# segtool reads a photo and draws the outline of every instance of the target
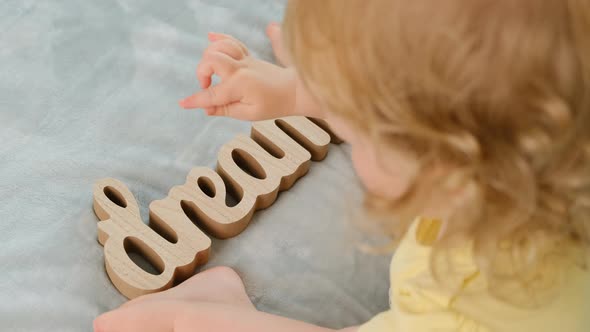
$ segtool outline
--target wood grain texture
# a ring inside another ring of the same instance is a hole
[[[212,236],[223,239],[238,235],[248,226],[256,210],[267,208],[275,202],[279,192],[291,188],[296,181],[308,172],[311,160],[320,161],[326,157],[330,141],[335,141],[335,136],[305,117],[289,117],[253,123],[251,137],[241,135],[223,146],[218,155],[217,172],[207,168],[194,168],[187,177],[186,183],[172,188],[166,198],[151,203],[149,209],[149,226],[143,223],[139,214],[139,208],[133,195],[123,183],[114,179],[101,180],[94,187],[94,210],[100,221],[98,225],[98,240],[104,246],[106,270],[114,285],[121,293],[130,298],[164,290],[191,276],[198,266],[207,263],[211,242],[205,232]],[[159,274],[153,274],[139,267],[128,255],[132,252],[141,255],[155,267]],[[228,204],[228,195],[238,201],[234,204]]]
[[[97,182],[94,191],[94,209],[97,216],[101,220],[98,224],[98,240],[104,247],[106,271],[116,288],[129,299],[170,288],[175,280],[185,279],[194,273],[196,266],[205,263],[208,258],[211,240],[186,217],[177,212],[174,217],[163,220],[150,220],[150,223],[158,224],[160,230],[166,230],[165,237],[159,234],[147,225],[143,223],[139,214],[139,208],[133,195],[123,183],[114,179],[107,179]],[[135,252],[145,257],[160,273],[156,275],[147,272],[133,262],[127,252]]]
[[[336,134],[330,127],[327,121],[323,120],[324,119],[312,118],[307,118],[310,120],[320,127],[321,128],[327,133],[330,135],[331,139],[331,143],[336,144],[340,144],[344,142],[340,137],[336,135]]]

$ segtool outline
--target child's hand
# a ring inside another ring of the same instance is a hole
[[[230,36],[210,32],[209,37],[211,44],[205,51],[202,60],[197,69],[197,77],[203,90],[181,101],[180,106],[186,109],[203,108],[209,116],[226,116],[242,120],[255,121],[285,116],[294,114],[296,99],[296,75],[293,69],[285,68],[253,58],[246,47],[238,40]],[[212,74],[218,75],[222,82],[212,86]],[[274,35],[273,46],[277,45],[276,35],[269,26],[269,37]]]
[[[140,297],[125,304],[120,308],[105,314],[97,318],[94,323],[94,332],[190,332],[194,331],[255,332],[272,332],[276,331],[297,332],[335,332],[327,329],[257,311],[247,296],[241,279],[233,270],[223,267],[218,267],[199,273],[175,288],[163,292]]]
[[[221,308],[227,311],[246,312],[257,311],[246,294],[241,278],[231,269],[224,267],[218,267],[201,272],[179,285],[166,291],[143,296],[125,303],[120,308],[102,315],[96,319],[94,324],[95,332],[138,331],[193,331],[199,327],[207,329],[197,318],[207,312],[211,312]]]
[[[270,39],[275,56],[278,63],[286,67],[288,67],[292,64],[285,49],[283,45],[281,26],[277,23],[272,23],[267,26],[266,33],[269,38]]]

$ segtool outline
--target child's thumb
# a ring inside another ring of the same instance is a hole
[[[270,23],[267,28],[266,32],[271,42],[274,53],[276,58],[279,63],[284,66],[289,66],[290,62],[284,49],[283,44],[280,25],[277,23]]]

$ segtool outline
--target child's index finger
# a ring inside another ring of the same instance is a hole
[[[202,90],[204,91],[199,92],[180,101],[179,100],[179,104],[182,108],[186,109],[189,109],[208,108],[212,106],[212,104],[208,97],[206,93],[203,92],[207,90]]]
[[[229,84],[225,83],[221,83],[219,84],[200,91],[180,101],[179,104],[182,108],[186,109],[209,108],[230,104],[239,101],[239,97]]]
[[[208,39],[213,42],[214,41],[225,39],[234,38],[229,35],[221,33],[213,32],[208,32]]]

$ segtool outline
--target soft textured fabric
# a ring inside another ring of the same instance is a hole
[[[552,294],[545,303],[541,302],[539,306],[533,307],[516,306],[500,300],[491,294],[484,276],[479,271],[475,264],[472,249],[469,244],[450,250],[449,255],[444,258],[460,281],[460,291],[454,291],[442,285],[433,276],[431,266],[432,245],[438,236],[441,224],[438,220],[418,219],[413,225],[397,249],[390,268],[391,284],[390,295],[391,309],[378,315],[360,328],[359,332],[481,332],[553,332],[557,331],[578,332],[588,331],[590,327],[588,304],[590,300],[590,272],[573,266],[563,271],[563,285],[554,284],[558,295]],[[541,274],[545,275],[555,273],[561,266],[546,266]],[[523,289],[515,288],[512,295],[518,294]],[[526,293],[524,297],[532,297],[535,293]]]
[[[176,102],[199,88],[194,72],[206,44],[208,30],[232,34],[244,41],[256,56],[272,61],[271,47],[263,31],[268,22],[281,19],[284,0],[203,0],[199,1],[123,0],[57,0],[53,1],[0,0],[0,331],[92,331],[92,320],[99,314],[117,307],[125,300],[112,285],[104,270],[103,248],[97,243],[96,218],[92,210],[92,186],[96,180],[111,176],[124,182],[136,196],[145,221],[149,202],[165,197],[173,186],[183,184],[192,166],[214,166],[219,148],[238,134],[248,133],[250,124],[227,119],[205,117],[201,111],[182,111]],[[359,253],[355,241],[363,238],[353,225],[360,188],[354,176],[346,146],[332,146],[327,160],[313,164],[310,172],[270,208],[257,214],[247,230],[236,238],[213,242],[210,261],[204,268],[225,265],[235,268],[245,281],[247,291],[258,309],[335,328],[363,323],[387,307],[388,258]]]

